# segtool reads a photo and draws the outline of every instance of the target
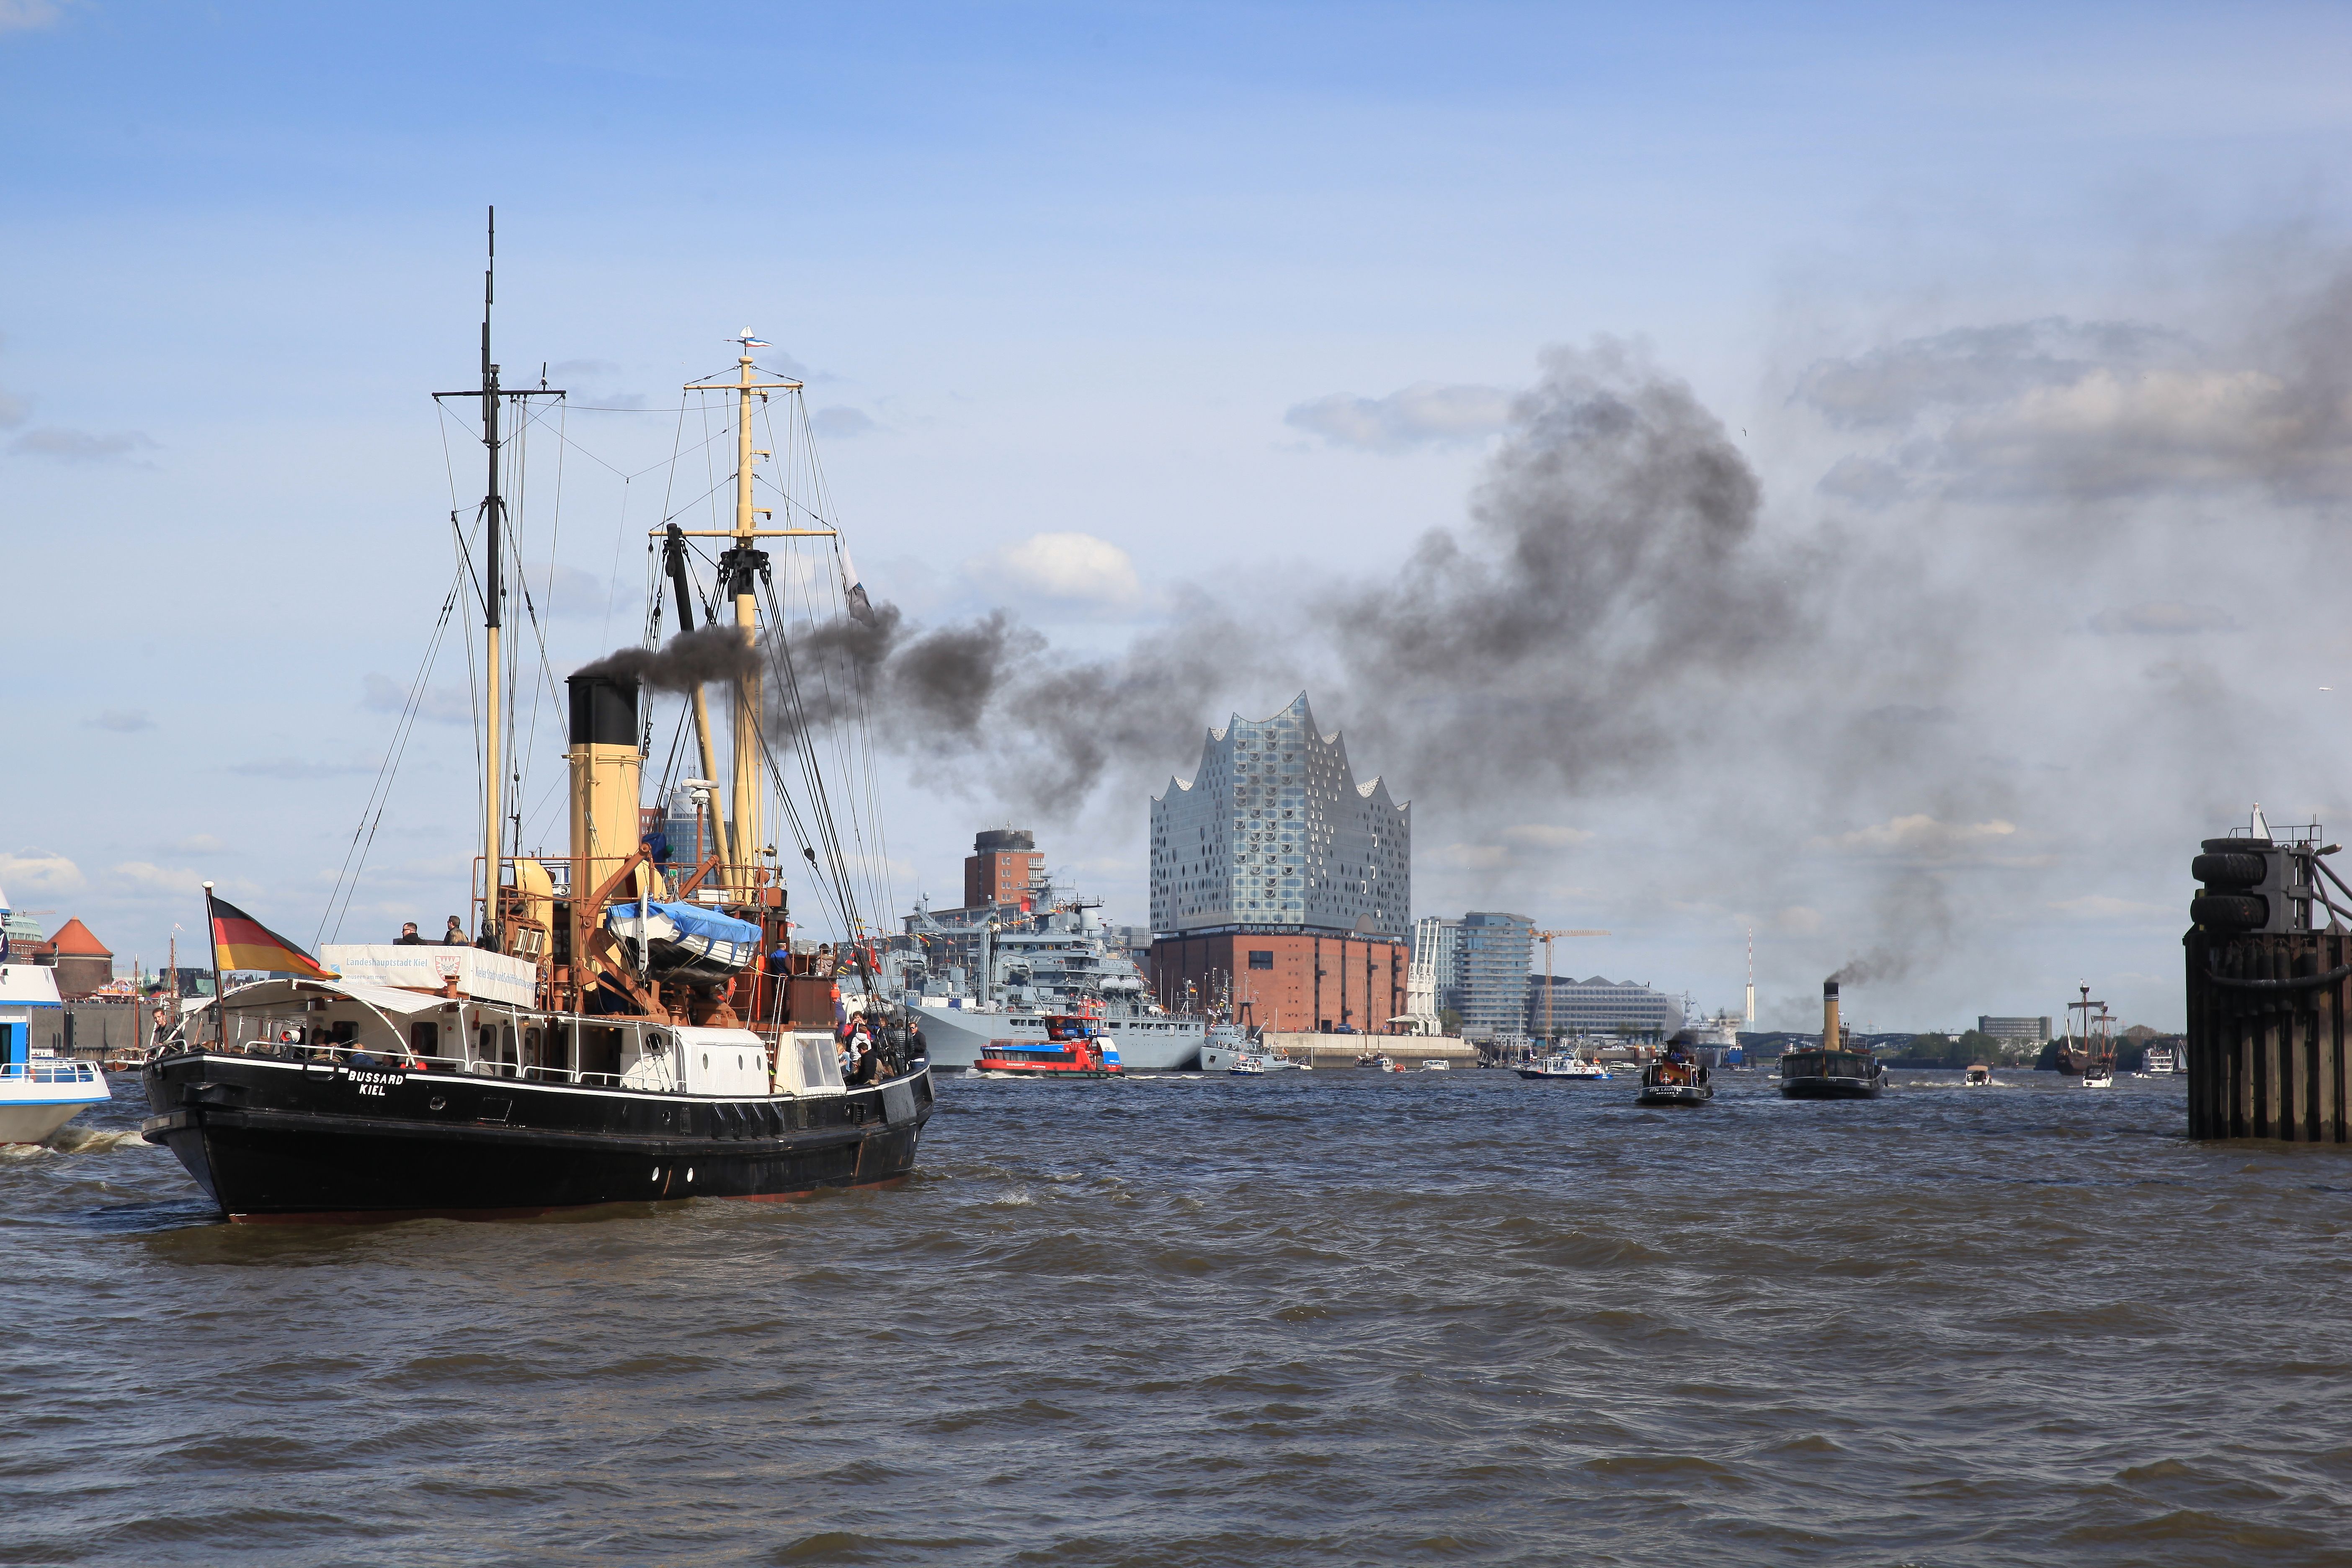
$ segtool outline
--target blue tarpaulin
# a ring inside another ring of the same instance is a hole
[[[759,926],[691,903],[646,900],[646,909],[668,918],[683,937],[699,937],[711,941],[756,945],[761,937]],[[608,919],[614,920],[635,918],[640,912],[640,906],[635,902],[612,906]]]

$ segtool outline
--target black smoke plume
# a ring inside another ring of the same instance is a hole
[[[679,633],[656,650],[625,647],[578,668],[576,675],[626,675],[653,689],[685,694],[710,682],[734,680],[758,667],[758,655],[734,627],[710,626]]]
[[[1540,383],[1517,401],[1513,429],[1493,458],[1465,530],[1433,529],[1388,581],[1307,591],[1304,613],[1243,621],[1202,597],[1116,658],[1072,658],[1003,611],[929,630],[911,626],[887,604],[872,627],[842,619],[794,634],[803,711],[775,713],[777,724],[831,722],[862,696],[886,741],[937,763],[982,765],[977,773],[1004,804],[1053,819],[1075,813],[1107,782],[1150,788],[1188,767],[1201,731],[1251,689],[1286,698],[1303,687],[1414,793],[1464,782],[1559,787],[1633,773],[1669,755],[1677,739],[1667,700],[1679,687],[1756,668],[1803,626],[1786,565],[1762,558],[1753,544],[1760,485],[1721,426],[1686,387],[1621,344],[1546,353]]]

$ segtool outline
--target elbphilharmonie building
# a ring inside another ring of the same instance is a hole
[[[1255,722],[1234,715],[1225,729],[1210,731],[1193,778],[1172,780],[1151,805],[1151,908],[1156,983],[1165,992],[1172,976],[1195,988],[1193,1002],[1208,1001],[1199,986],[1230,987],[1236,1009],[1264,1024],[1286,1012],[1286,1027],[1376,1031],[1400,1012],[1411,922],[1411,811],[1377,778],[1357,784],[1340,735],[1318,731],[1304,692],[1280,712]]]

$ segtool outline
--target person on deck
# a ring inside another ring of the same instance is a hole
[[[424,941],[419,933],[416,922],[409,921],[403,923],[400,935],[396,940],[395,945],[424,945]]]
[[[465,933],[461,921],[457,916],[453,915],[448,918],[442,945],[463,946],[470,945],[469,940]]]
[[[845,1082],[851,1086],[870,1085],[877,1080],[880,1065],[879,1058],[871,1035],[861,1029],[853,1038],[850,1048],[852,1062],[850,1071],[845,1075]]]

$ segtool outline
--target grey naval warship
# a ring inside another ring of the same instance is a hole
[[[967,908],[935,910],[919,903],[882,958],[886,987],[923,1029],[929,1059],[937,1069],[969,1068],[990,1041],[1046,1039],[1047,1016],[1085,1014],[1096,1020],[1126,1073],[1198,1071],[1206,1020],[1170,1011],[1156,1002],[1120,934],[1093,913],[1099,907],[1070,895],[1057,899],[1026,830],[992,830],[980,834],[967,868]]]

